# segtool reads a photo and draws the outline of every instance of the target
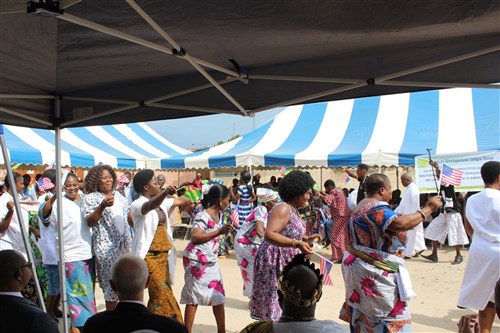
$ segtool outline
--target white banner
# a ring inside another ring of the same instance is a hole
[[[455,186],[455,191],[460,192],[479,191],[483,189],[484,185],[480,173],[481,166],[486,162],[491,161],[500,161],[500,151],[485,151],[476,153],[462,154],[438,155],[432,155],[432,160],[436,161],[441,169],[443,163],[450,167],[458,169],[465,173],[462,179],[461,186]],[[429,164],[429,155],[421,155],[415,157],[415,164],[416,184],[419,188],[421,193],[427,193],[436,192],[436,183],[439,188],[439,179],[435,179],[433,175],[433,169]]]

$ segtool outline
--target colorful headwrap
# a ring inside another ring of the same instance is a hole
[[[259,202],[264,203],[268,202],[272,200],[277,200],[278,198],[278,192],[274,191],[270,189],[264,188],[257,188],[257,197]]]
[[[218,178],[213,178],[210,180],[210,184],[219,183],[217,184],[224,185],[224,183],[222,179]]]

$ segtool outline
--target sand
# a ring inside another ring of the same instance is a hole
[[[439,251],[439,263],[433,263],[421,258],[414,258],[407,261],[407,267],[410,272],[414,289],[418,297],[410,302],[413,325],[413,332],[457,332],[457,324],[461,316],[474,311],[459,309],[456,305],[468,256],[468,250],[463,248],[464,262],[459,265],[450,265],[455,253],[453,248],[445,247]],[[237,265],[235,252],[231,251],[227,259],[219,259],[226,293],[226,326],[227,332],[238,332],[249,323],[253,321],[249,316],[248,299],[242,295],[242,284],[240,271]],[[343,302],[344,296],[344,286],[339,264],[333,266],[331,274],[334,286],[323,288],[323,295],[316,310],[316,318],[334,320],[343,325],[348,333],[348,325],[338,319],[339,310]],[[207,333],[216,332],[216,326],[211,307],[199,306],[192,333]],[[183,284],[182,252],[189,241],[175,239],[175,244],[177,251],[177,261],[176,278],[174,286],[174,295],[179,299]],[[96,298],[99,312],[104,310],[104,302],[101,289],[97,285]],[[500,321],[497,317],[495,322],[493,332],[500,332]],[[319,253],[329,257],[328,251],[322,249]],[[313,261],[318,262],[318,256],[313,256]],[[180,307],[184,312],[184,304]]]

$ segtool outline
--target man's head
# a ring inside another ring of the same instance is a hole
[[[329,179],[325,181],[324,186],[326,193],[329,193],[331,190],[335,189],[336,186],[334,181],[330,179]]]
[[[413,182],[413,180],[411,176],[407,173],[405,173],[401,175],[401,182],[404,187],[406,187]]]
[[[114,291],[117,293],[119,300],[136,300],[143,301],[143,293],[149,282],[149,275],[148,268],[144,260],[134,255],[127,254],[119,257],[112,267],[111,272],[111,285]]]
[[[389,202],[392,195],[391,185],[389,180],[387,176],[383,174],[376,173],[369,176],[366,181],[365,186],[366,190],[366,194],[368,198],[375,198],[382,201]]]
[[[157,177],[157,182],[161,190],[165,184],[166,180],[164,175],[163,174],[159,174]]]
[[[323,277],[320,273],[319,269],[315,269],[314,264],[311,264],[309,260],[305,260],[305,254],[299,254],[294,257],[293,260],[286,265],[279,280],[278,291],[281,306],[283,311],[283,315],[292,316],[314,316],[316,304],[322,296],[322,281]]]
[[[5,292],[19,292],[26,286],[32,276],[30,266],[32,265],[26,261],[21,253],[13,250],[2,250],[0,253],[0,291]]]
[[[367,164],[361,163],[360,165],[359,163],[356,169],[356,174],[358,178],[358,180],[362,180],[367,176],[368,170],[369,168]]]
[[[196,176],[197,179],[201,179],[202,177],[201,173],[197,173]]]
[[[481,176],[485,185],[492,185],[496,184],[499,188],[500,186],[500,162],[496,161],[490,161],[485,163],[484,163],[481,168]]]

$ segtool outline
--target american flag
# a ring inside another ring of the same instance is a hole
[[[230,219],[235,226],[238,227],[239,227],[239,212],[236,210],[232,210],[230,215]]]
[[[344,179],[344,184],[347,184],[350,180],[350,178],[347,174]]]
[[[42,177],[42,178],[38,180],[37,184],[41,189],[45,190],[49,190],[55,187],[55,186],[51,181],[50,179],[46,177]]]
[[[320,272],[323,276],[323,285],[329,286],[333,286],[333,282],[330,277],[329,273],[333,265],[331,261],[327,260],[321,256],[320,257]]]
[[[443,183],[456,186],[460,186],[461,185],[461,181],[464,174],[464,172],[454,168],[448,166],[444,164],[443,164],[440,177],[440,182]]]

